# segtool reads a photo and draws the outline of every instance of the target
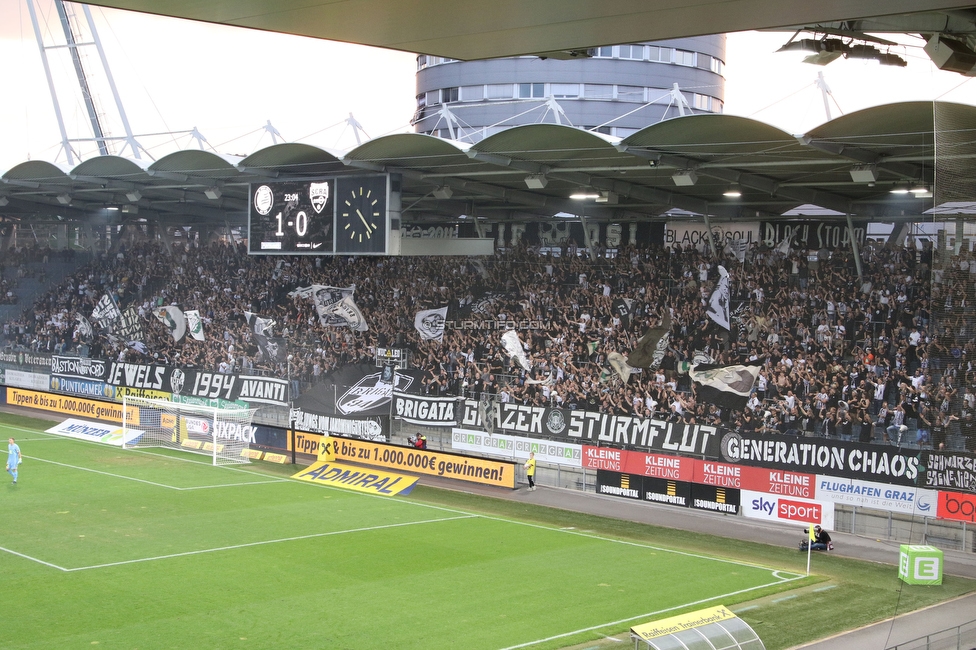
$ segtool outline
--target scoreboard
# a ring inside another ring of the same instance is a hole
[[[290,181],[251,184],[249,190],[248,253],[256,255],[279,255],[388,254],[390,238],[389,196],[390,186],[388,174],[364,176],[344,176],[318,179],[313,181]]]

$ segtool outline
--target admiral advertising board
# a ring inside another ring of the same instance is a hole
[[[695,455],[718,458],[720,451],[719,429],[709,425],[688,425],[681,423],[594,412],[503,403],[498,405],[494,430],[511,435],[528,435],[553,438],[570,442],[620,446],[639,447],[654,451]],[[467,428],[482,428],[477,401],[465,400],[461,426]]]

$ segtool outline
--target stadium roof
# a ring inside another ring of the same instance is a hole
[[[669,0],[665,1],[627,0],[596,2],[589,0],[505,0],[489,3],[472,0],[416,0],[408,3],[391,0],[251,0],[243,3],[238,0],[167,0],[95,0],[92,4],[215,23],[335,40],[467,60],[529,54],[546,54],[557,57],[578,56],[589,47],[749,30],[843,21],[854,19],[972,8],[972,1],[948,0],[829,0],[822,2],[784,2],[780,0]]]
[[[909,102],[875,107],[840,117],[798,137],[753,119],[717,114],[697,114],[653,124],[622,140],[568,126],[540,124],[512,128],[471,145],[420,134],[399,134],[376,138],[344,154],[302,144],[277,144],[240,159],[197,150],[178,151],[152,162],[105,156],[89,159],[71,169],[41,161],[22,162],[0,176],[0,216],[25,223],[55,219],[74,221],[149,219],[172,225],[245,223],[249,183],[383,172],[403,175],[403,220],[406,225],[452,222],[463,214],[495,221],[535,221],[553,218],[559,213],[580,214],[582,203],[568,198],[582,188],[601,197],[585,205],[587,219],[620,222],[710,217],[721,220],[776,219],[785,213],[802,214],[806,205],[875,220],[915,220],[944,201],[973,201],[976,195],[976,107],[947,103]],[[742,189],[738,199],[723,195],[734,183]],[[931,193],[890,193],[924,187]],[[531,176],[537,189],[530,189],[525,180]]]

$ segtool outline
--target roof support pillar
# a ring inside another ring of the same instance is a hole
[[[859,249],[855,235],[855,232],[850,212],[846,212],[846,218],[851,249],[853,253],[858,280],[863,283],[863,276],[862,267]]]
[[[703,215],[704,223],[706,228],[707,234],[707,238],[708,246],[710,250],[712,255],[712,259],[716,261],[718,260],[718,256],[713,239],[711,230],[710,221],[707,211]]]

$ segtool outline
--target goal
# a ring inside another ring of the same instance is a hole
[[[150,447],[165,447],[198,453],[210,456],[214,465],[250,463],[249,450],[254,430],[251,424],[255,409],[243,408],[220,408],[129,396],[123,396],[123,448]]]

